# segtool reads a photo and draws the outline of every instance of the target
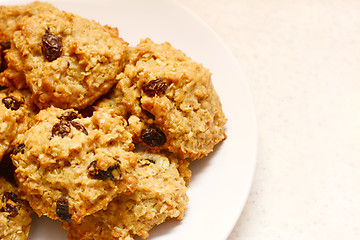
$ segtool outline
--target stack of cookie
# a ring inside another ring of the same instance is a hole
[[[0,177],[0,239],[26,239],[29,231],[32,211],[39,215],[62,221],[62,227],[67,230],[69,239],[133,239],[135,235],[146,238],[150,229],[169,219],[182,219],[188,202],[186,192],[191,173],[188,168],[189,162],[207,156],[219,142],[226,138],[224,127],[226,120],[218,97],[212,85],[210,71],[167,43],[157,44],[148,39],[141,40],[137,46],[131,46],[118,36],[117,29],[105,26],[73,14],[61,11],[46,3],[34,2],[24,6],[0,6],[0,50],[1,54],[0,71],[0,159],[1,171],[9,177]]]

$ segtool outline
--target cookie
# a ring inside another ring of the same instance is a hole
[[[26,83],[32,91],[34,100],[40,109],[53,106],[65,109],[70,108],[82,109],[92,104],[101,96],[107,93],[117,81],[116,76],[123,68],[128,44],[119,37],[117,29],[101,25],[95,22],[70,13],[53,9],[34,16],[22,18],[12,36],[12,45],[10,51],[16,51],[23,64],[23,70],[26,79]]]
[[[16,168],[15,173],[19,188],[24,194],[30,205],[39,216],[45,215],[53,219],[59,219],[63,221],[74,221],[79,222],[84,217],[106,208],[108,203],[121,192],[131,192],[136,184],[136,179],[132,174],[137,158],[133,152],[132,135],[125,128],[127,124],[123,118],[115,114],[114,109],[104,108],[95,111],[92,117],[83,118],[74,110],[70,109],[66,110],[51,107],[39,112],[34,118],[35,124],[18,140],[16,148],[12,155],[12,160]]]
[[[30,99],[31,93],[29,90],[19,90],[8,88],[6,88],[0,91],[0,162],[6,153],[11,152],[14,147],[14,143],[18,136],[22,134],[30,127],[32,122],[31,118],[36,112],[36,110]]]
[[[124,96],[123,92],[115,87],[114,87],[110,90],[111,91],[102,97],[97,101],[95,103],[93,107],[95,110],[101,108],[106,107],[114,109],[117,114],[127,119],[129,114],[128,110],[127,109],[121,102]]]
[[[174,48],[169,43],[157,44],[146,38],[130,51],[128,61],[123,73],[119,74],[119,82],[117,86],[124,94],[122,102],[132,114],[128,121],[135,137],[135,141],[156,150],[167,149],[183,158],[198,159],[209,154],[217,143],[226,138],[224,127],[226,121],[219,98],[213,87],[210,71],[202,65],[192,60],[181,51]]]
[[[13,6],[0,6],[0,44],[1,46],[0,51],[2,54],[0,73],[0,85],[4,86],[20,88],[25,88],[25,78],[22,72],[22,67],[21,62],[17,55],[11,52],[8,56],[5,56],[3,50],[10,48],[11,42],[11,38],[13,33],[16,29],[18,22],[24,17],[32,16],[38,14],[42,13],[51,9],[56,9],[51,4],[42,2],[34,2],[25,5]]]
[[[18,53],[15,49],[10,47],[11,46],[11,42],[2,42],[2,46],[0,43],[1,64],[0,75],[0,85],[2,86],[9,87],[17,89],[28,89],[28,86],[26,85],[25,76],[23,72],[23,63]]]
[[[71,240],[83,240],[87,239],[108,240],[122,239],[127,240],[134,239],[135,235],[145,238],[149,236],[149,231],[155,226],[160,224],[169,219],[182,219],[188,200],[186,193],[187,189],[185,180],[181,173],[184,173],[189,178],[191,172],[187,168],[188,163],[185,161],[181,161],[161,155],[144,152],[138,152],[138,162],[136,167],[136,171],[139,181],[135,190],[132,194],[121,194],[109,204],[107,210],[98,212],[91,216],[85,217],[80,225],[73,222],[67,223],[63,223],[63,227],[68,231],[68,238]],[[188,170],[179,173],[179,168]]]
[[[0,239],[5,240],[27,240],[30,228],[31,219],[30,214],[31,216],[32,211],[26,201],[21,200],[16,187],[10,183],[4,178],[0,176]]]
[[[41,13],[50,9],[54,9],[55,7],[48,3],[35,1],[31,3],[23,5],[13,6],[0,6],[0,41],[10,41],[12,35],[16,28],[16,26],[20,19],[26,16],[32,16]]]

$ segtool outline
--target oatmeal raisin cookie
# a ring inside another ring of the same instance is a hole
[[[24,194],[30,205],[38,215],[45,215],[53,219],[59,219],[63,221],[74,221],[79,222],[84,217],[107,207],[107,204],[121,192],[131,192],[136,184],[136,180],[132,173],[138,157],[131,151],[133,147],[131,134],[126,131],[125,127],[127,123],[122,117],[116,115],[112,109],[102,108],[95,112],[92,117],[83,118],[74,110],[70,109],[66,110],[51,107],[41,111],[34,117],[35,123],[17,142],[17,147],[12,155],[12,159],[16,169],[15,173],[20,189]]]
[[[127,240],[133,240],[135,235],[145,238],[149,236],[149,232],[154,226],[158,225],[171,218],[178,219],[182,219],[188,200],[186,193],[187,189],[184,178],[189,179],[191,172],[187,167],[188,162],[170,157],[169,159],[164,155],[154,154],[146,152],[138,152],[138,162],[136,168],[136,173],[139,180],[138,184],[135,190],[132,194],[121,194],[110,203],[107,210],[98,212],[91,216],[85,217],[80,225],[72,222],[61,225],[69,232],[68,238],[71,240],[83,240],[87,239],[108,240],[116,240],[120,239]]]
[[[174,48],[169,43],[157,44],[146,38],[130,51],[128,62],[123,73],[119,75],[120,80],[117,86],[124,94],[122,102],[132,114],[128,121],[135,136],[135,141],[144,144],[153,149],[167,149],[183,158],[198,159],[210,153],[216,144],[225,139],[224,125],[226,121],[219,98],[213,87],[209,70],[202,65],[192,60],[181,51]]]
[[[18,55],[17,59],[21,59],[27,84],[33,93],[33,98],[40,109],[52,106],[63,108],[76,108],[81,109],[90,105],[101,96],[107,93],[117,81],[116,76],[123,68],[128,44],[119,37],[117,29],[101,25],[95,22],[70,13],[53,9],[37,15],[22,18],[18,24],[17,29],[12,36],[11,51]]]

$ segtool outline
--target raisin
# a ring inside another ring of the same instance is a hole
[[[88,133],[85,127],[81,124],[75,121],[72,121],[70,122],[73,127],[82,132],[86,135],[88,135]]]
[[[62,196],[57,200],[56,207],[56,213],[59,218],[63,221],[68,222],[72,221],[71,220],[72,215],[69,212],[69,203],[66,197]]]
[[[25,144],[21,144],[17,145],[17,146],[14,150],[12,154],[15,155],[17,155],[19,153],[24,154],[25,146]]]
[[[118,163],[110,167],[105,171],[106,170],[101,170],[97,168],[97,160],[96,160],[92,162],[91,162],[88,167],[89,175],[95,178],[103,180],[109,179],[113,181],[119,180],[121,178],[121,174],[119,169],[120,167],[119,163],[121,162],[117,160]]]
[[[142,89],[148,96],[152,97],[156,94],[161,95],[159,94],[164,94],[167,88],[167,85],[163,80],[159,79],[155,79],[157,80],[153,80],[148,83],[144,85],[143,85]]]
[[[42,38],[42,42],[41,47],[42,45],[42,51],[46,59],[50,62],[51,62],[55,60],[61,56],[63,50],[62,45],[62,39],[59,37],[52,34],[51,34],[49,30],[47,30],[45,34],[44,34]]]
[[[18,202],[18,199],[16,194],[12,192],[6,192],[3,194],[2,201],[4,203],[5,203],[9,200],[11,200],[16,203]]]
[[[0,73],[5,71],[8,67],[7,63],[2,53],[0,56],[1,60],[0,58]]]
[[[121,177],[120,169],[118,168],[120,168],[119,164],[115,164],[117,165],[114,165],[110,167],[105,171],[104,170],[103,177],[103,178],[107,179],[108,178],[113,181],[119,180]]]
[[[73,127],[87,135],[88,135],[88,133],[85,127],[81,124],[72,120],[80,118],[80,117],[76,112],[72,111],[67,111],[59,117],[57,118],[60,119],[62,121],[70,123]],[[70,130],[69,131],[70,133]]]
[[[146,128],[142,130],[141,135],[141,139],[148,145],[152,147],[155,147],[164,145],[166,142],[167,141],[166,136],[158,127],[154,125],[151,125]]]
[[[52,131],[52,137],[57,136],[64,137],[68,135],[71,131],[71,127],[69,122],[65,120],[59,120],[61,121],[57,123],[53,126]]]
[[[17,184],[15,180],[14,175],[16,167],[13,164],[10,154],[6,154],[2,159],[0,162],[0,175],[3,176],[10,182],[15,186],[17,186]]]
[[[89,173],[91,176],[95,176],[98,175],[98,171],[99,171],[97,168],[97,161],[95,160],[96,161],[92,161],[87,168],[89,172]]]
[[[17,196],[15,193],[11,192],[5,192],[2,197],[2,202],[6,205],[0,210],[3,212],[7,212],[11,214],[8,216],[15,217],[18,213],[18,212],[20,209],[19,201]]]
[[[9,49],[10,49],[11,45],[11,42],[9,41],[2,41],[1,40],[0,45],[2,49],[2,50]]]
[[[68,111],[64,113],[59,117],[58,118],[58,119],[63,120],[71,121],[75,119],[80,118],[80,117],[76,112],[72,111]]]
[[[20,105],[24,104],[24,99],[21,100],[23,101],[20,101],[16,100],[13,96],[9,96],[4,98],[3,97],[2,101],[6,108],[13,110],[17,110],[22,106]]]

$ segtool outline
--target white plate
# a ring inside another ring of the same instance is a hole
[[[223,104],[223,108],[228,120],[226,127],[227,139],[216,147],[214,152],[206,158],[192,163],[191,167],[193,174],[189,187],[188,195],[190,200],[186,214],[182,221],[171,221],[157,227],[150,232],[150,239],[165,240],[190,240],[194,239],[221,240],[227,239],[242,210],[245,203],[251,186],[256,160],[257,132],[253,105],[250,93],[239,66],[234,56],[214,32],[198,18],[175,2],[164,0],[158,0],[154,1],[144,0],[129,1],[105,0],[92,1],[88,0],[52,0],[51,2],[60,9],[76,13],[84,17],[118,28],[121,37],[132,45],[137,44],[141,38],[149,37],[154,41],[160,43],[166,41],[170,42],[173,46],[183,51],[193,59],[204,64],[213,74],[213,82]],[[29,240],[65,240],[67,235],[65,231],[60,229],[60,223],[43,217],[34,219]],[[30,1],[25,1],[2,0],[0,4],[18,4]]]

